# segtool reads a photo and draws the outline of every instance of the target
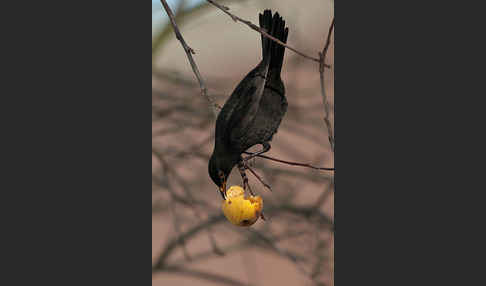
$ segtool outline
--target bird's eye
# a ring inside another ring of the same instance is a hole
[[[219,172],[218,170],[218,176],[219,174],[220,179],[224,179],[224,173],[220,170]]]

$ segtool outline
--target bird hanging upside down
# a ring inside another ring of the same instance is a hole
[[[210,177],[219,188],[223,199],[226,199],[226,181],[234,166],[245,162],[249,159],[266,152],[271,148],[269,143],[276,132],[286,112],[288,104],[285,95],[285,88],[280,76],[285,51],[285,47],[262,35],[262,61],[251,71],[245,77],[237,86],[221,110],[216,121],[215,142],[213,153],[209,161],[208,170]],[[282,18],[277,12],[272,16],[271,10],[265,10],[263,14],[259,14],[259,23],[261,28],[265,29],[267,33],[285,43],[287,43],[288,31]],[[264,149],[245,158],[240,155],[251,147],[260,143]]]

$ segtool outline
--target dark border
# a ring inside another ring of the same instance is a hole
[[[479,264],[471,256],[481,259],[480,249],[484,249],[484,236],[478,233],[484,223],[476,210],[484,209],[483,200],[476,197],[484,185],[482,172],[483,168],[471,163],[476,160],[483,167],[484,139],[479,138],[484,128],[484,104],[478,102],[484,98],[484,56],[485,46],[479,36],[484,34],[484,17],[480,15],[483,9],[462,3],[371,1],[340,2],[336,3],[335,52],[335,163],[336,173],[335,190],[335,285],[464,285],[484,279],[479,270],[477,279],[472,277]]]
[[[151,285],[151,279],[151,90],[151,17],[152,9],[150,1],[83,1],[71,2],[57,2],[22,3],[20,16],[11,8],[2,11],[15,16],[3,22],[9,33],[3,33],[2,46],[12,49],[1,53],[7,58],[1,62],[5,72],[1,84],[9,90],[2,91],[3,123],[10,127],[2,129],[2,140],[12,146],[2,148],[7,154],[1,159],[7,169],[2,178],[2,210],[5,214],[2,225],[3,257],[8,265],[2,279],[12,274],[11,282],[23,284],[78,285]],[[22,282],[31,278],[33,283]]]

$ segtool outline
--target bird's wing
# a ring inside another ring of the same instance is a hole
[[[252,71],[240,84],[239,88],[235,89],[235,92],[241,95],[232,113],[227,126],[227,134],[231,144],[236,146],[240,145],[242,137],[246,134],[250,125],[256,116],[264,90],[268,69],[268,63],[263,63]]]
[[[268,76],[269,66],[277,60],[272,60],[272,55],[275,51],[274,45],[277,45],[270,40],[262,36],[262,60],[259,65],[249,72],[245,77],[238,85],[228,100],[223,109],[218,117],[216,132],[217,139],[228,140],[230,145],[236,148],[244,144],[242,140],[248,131],[247,129],[253,121],[257,114]],[[269,34],[276,35],[278,27],[280,27],[282,19],[277,12],[272,19],[271,10],[266,10],[263,15],[260,13],[260,27],[266,29]]]
[[[248,87],[245,81],[241,81],[237,86],[225,103],[222,109],[218,115],[216,123],[216,139],[224,141],[229,141],[231,130],[238,121],[235,116],[242,116],[241,111],[243,107],[249,105],[252,98],[247,96],[248,93],[252,93],[253,91],[248,91]],[[251,75],[255,72],[256,68],[248,74]]]

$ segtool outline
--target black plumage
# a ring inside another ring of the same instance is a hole
[[[219,188],[224,199],[226,180],[234,166],[242,159],[241,154],[254,145],[262,144],[263,149],[260,153],[266,152],[271,148],[269,143],[276,132],[286,112],[288,103],[285,97],[285,88],[280,76],[285,51],[284,47],[262,35],[262,61],[251,71],[245,77],[237,86],[221,110],[216,121],[215,141],[214,150],[209,162],[208,171],[211,178]],[[259,21],[260,27],[265,29],[269,34],[283,42],[287,41],[288,31],[282,18],[277,12],[272,16],[271,10],[265,10],[263,14],[259,14]]]

